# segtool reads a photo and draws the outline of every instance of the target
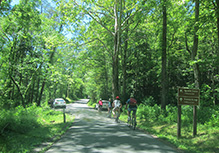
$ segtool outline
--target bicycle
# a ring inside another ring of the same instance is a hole
[[[136,118],[132,116],[134,116],[134,112],[132,112],[134,111],[130,112],[130,120],[128,121],[128,125],[130,128],[131,129],[135,130],[136,126]]]
[[[119,121],[120,111],[119,109],[121,108],[117,107],[115,109],[114,107],[114,112],[115,114],[114,115],[116,116],[115,120],[118,124],[119,123],[118,119]]]

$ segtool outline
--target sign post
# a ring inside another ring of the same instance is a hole
[[[63,108],[63,122],[66,123],[66,117],[65,112],[65,108]]]
[[[177,127],[177,137],[179,138],[181,135],[181,105],[178,105],[178,113],[177,124],[178,122]]]
[[[180,87],[179,89],[178,87],[178,118],[177,122],[178,120],[177,136],[180,137],[181,135],[181,105],[192,105],[193,107],[193,135],[194,137],[197,133],[197,106],[199,105],[200,101],[200,90],[198,89],[192,89],[184,88]]]

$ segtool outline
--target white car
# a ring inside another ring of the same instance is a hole
[[[66,108],[66,103],[64,99],[62,98],[56,98],[53,103],[53,108],[58,108],[58,107],[62,108]]]
[[[108,107],[109,101],[105,100],[102,100],[103,106],[102,104],[102,109],[108,109]],[[95,107],[96,111],[98,109],[99,105],[98,101]]]

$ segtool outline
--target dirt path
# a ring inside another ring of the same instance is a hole
[[[75,121],[72,127],[64,134],[62,138],[51,147],[46,153],[60,153],[64,152],[79,153],[177,153],[177,150],[170,147],[158,140],[147,134],[146,134],[139,130],[131,131],[125,123],[115,123],[114,119],[110,119],[106,117],[107,113],[106,111],[100,112],[89,107],[86,104],[88,100],[87,99],[83,99],[67,106],[66,112],[70,113],[75,116]]]

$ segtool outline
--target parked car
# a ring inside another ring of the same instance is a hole
[[[66,108],[66,103],[64,99],[62,98],[56,98],[53,102],[53,108]]]
[[[108,109],[108,107],[109,101],[107,100],[102,100],[103,105],[102,108],[103,109]],[[99,104],[97,101],[95,108],[97,110],[98,110]]]

